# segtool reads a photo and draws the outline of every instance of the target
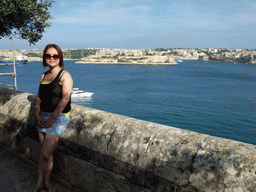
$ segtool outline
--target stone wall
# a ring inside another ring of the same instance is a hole
[[[141,192],[166,191],[181,192],[204,191],[223,191],[228,192],[239,191],[243,192],[250,191],[256,191],[256,146],[252,145],[202,134],[140,120],[132,118],[72,104],[71,122],[61,138],[55,153],[54,178],[73,191],[104,192]],[[19,92],[4,88],[0,88],[0,141],[1,145],[13,151],[29,162],[38,162],[39,151],[37,131],[35,127],[34,107],[35,95]]]

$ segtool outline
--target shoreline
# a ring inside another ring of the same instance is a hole
[[[115,64],[119,65],[117,64],[126,65],[175,65],[179,64],[177,62],[167,63],[132,63],[126,62],[128,63],[122,62],[117,62],[119,63],[113,62],[90,62],[78,61],[74,63],[77,64],[106,64],[104,65],[109,64]]]

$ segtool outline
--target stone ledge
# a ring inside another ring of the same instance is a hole
[[[93,175],[92,180],[85,182],[91,184],[91,190],[101,191],[105,186],[95,186],[95,182],[105,182],[109,189],[115,190],[134,191],[141,188],[145,191],[247,191],[253,191],[256,187],[256,146],[239,142],[197,133],[172,127],[165,126],[128,117],[72,104],[72,109],[71,122],[61,138],[56,154],[61,160],[56,162],[55,172],[64,180],[68,182],[78,190],[84,186],[84,181],[77,178],[75,171],[71,169],[79,161],[82,165],[79,170],[90,170]],[[31,152],[37,150],[33,143],[28,137],[37,142],[37,132],[35,128],[34,107],[34,100],[35,96],[27,93],[18,92],[7,89],[0,88],[0,117],[1,121],[0,128],[1,142],[18,151],[27,155],[34,160],[38,154]],[[111,178],[107,178],[103,175],[112,175]]]

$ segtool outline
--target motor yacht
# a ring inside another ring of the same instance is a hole
[[[71,97],[74,98],[80,98],[87,97],[91,97],[94,93],[89,92],[85,92],[81,90],[78,89],[80,88],[73,88],[71,93]]]

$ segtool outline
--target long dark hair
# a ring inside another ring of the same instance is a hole
[[[63,55],[62,51],[58,45],[54,44],[48,44],[45,48],[43,54],[43,66],[44,68],[48,66],[46,62],[45,55],[46,55],[46,51],[50,48],[55,48],[57,51],[60,58],[59,66],[64,69]]]

